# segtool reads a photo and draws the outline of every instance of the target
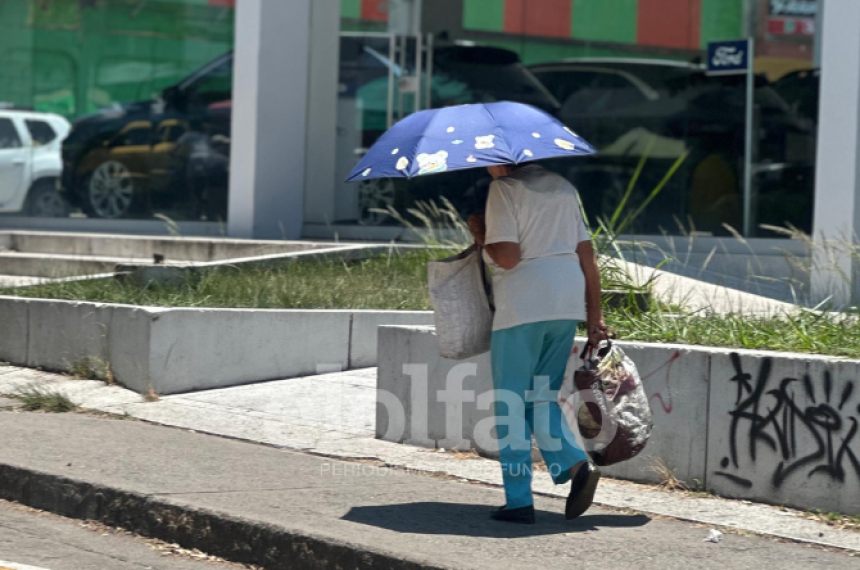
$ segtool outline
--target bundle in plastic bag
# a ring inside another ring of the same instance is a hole
[[[457,255],[428,263],[429,292],[434,311],[434,318],[440,354],[444,359],[465,359],[488,351],[490,347],[494,309],[491,297],[492,293],[480,247],[473,246]]]
[[[653,427],[652,412],[636,366],[619,347],[609,344],[596,352],[588,346],[583,353],[584,365],[577,369],[575,353],[571,355],[563,385],[559,395],[559,402],[569,426],[574,433],[579,432],[594,462],[602,467],[630,459],[642,451],[650,437]]]

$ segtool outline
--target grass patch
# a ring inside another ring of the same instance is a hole
[[[668,491],[674,491],[678,490],[685,491],[691,490],[686,483],[677,478],[673,470],[664,459],[657,457],[650,468],[660,479],[659,486]]]
[[[141,287],[129,282],[107,279],[48,284],[26,288],[2,291],[2,294],[32,297],[157,306],[280,309],[368,309],[391,310],[427,310],[431,308],[427,286],[426,261],[452,255],[453,249],[427,249],[387,255],[373,259],[354,261],[322,261],[294,263],[277,268],[251,267],[240,268],[225,266],[198,276],[190,274],[184,283]]]
[[[801,514],[801,516],[824,523],[837,528],[847,530],[851,530],[856,532],[860,532],[860,515],[850,515],[834,512],[825,512],[819,509],[812,509]]]
[[[59,393],[35,388],[31,388],[10,395],[12,397],[21,401],[23,410],[28,411],[40,411],[52,413],[65,413],[74,411],[78,408],[73,402],[63,395]]]
[[[658,305],[648,312],[642,313],[623,310],[611,310],[607,312],[607,322],[618,334],[619,338],[649,342],[676,343],[731,348],[784,351],[803,353],[825,354],[860,359],[860,326],[856,319],[832,314],[800,309],[793,313],[774,317],[711,314],[705,315],[689,314],[674,308],[668,312]]]
[[[115,376],[109,362],[97,357],[87,357],[75,361],[71,366],[70,373],[75,379],[92,380],[100,380],[104,382],[108,385],[115,385]]]
[[[19,296],[158,306],[230,308],[432,310],[427,287],[426,261],[450,255],[455,249],[421,249],[358,261],[329,261],[294,263],[278,268],[252,268],[222,267],[202,275],[189,277],[184,283],[141,287],[132,283],[109,279],[49,284],[1,292]],[[655,342],[824,354],[860,358],[860,327],[856,318],[806,310],[779,317],[763,317],[689,313],[680,308],[653,301],[647,311],[622,307],[605,309],[606,320],[621,339]],[[80,375],[104,379],[106,367],[87,362]],[[623,286],[623,276],[611,273],[606,276],[606,288]]]

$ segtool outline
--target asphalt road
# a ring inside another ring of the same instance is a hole
[[[172,550],[170,545],[148,540],[132,534],[82,521],[68,519],[26,508],[16,504],[0,501],[0,570],[155,570],[238,570],[248,568],[242,565],[213,561],[195,559],[189,554],[168,553]]]

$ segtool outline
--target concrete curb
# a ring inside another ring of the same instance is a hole
[[[268,569],[280,568],[294,570],[341,569],[442,570],[442,567],[403,560],[384,552],[374,552],[355,545],[302,533],[297,533],[272,525],[237,518],[173,503],[167,499],[93,484],[31,470],[0,464],[0,498],[69,518],[95,520],[110,526],[120,527],[147,537],[155,538],[237,562],[262,566]]]

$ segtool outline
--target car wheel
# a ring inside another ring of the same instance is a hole
[[[36,181],[28,192],[25,207],[25,212],[27,216],[41,217],[67,217],[69,213],[69,209],[68,205],[57,189],[54,181],[43,181]]]
[[[85,183],[85,193],[84,206],[85,212],[89,215],[101,218],[119,218],[127,216],[132,212],[135,200],[135,191],[133,179],[129,170],[123,163],[113,160],[109,160],[96,167]]]
[[[395,186],[393,181],[388,179],[375,179],[362,182],[359,189],[359,197],[358,201],[359,211],[359,223],[363,225],[373,226],[377,226],[382,224],[392,216],[376,210],[386,210],[395,204]]]

